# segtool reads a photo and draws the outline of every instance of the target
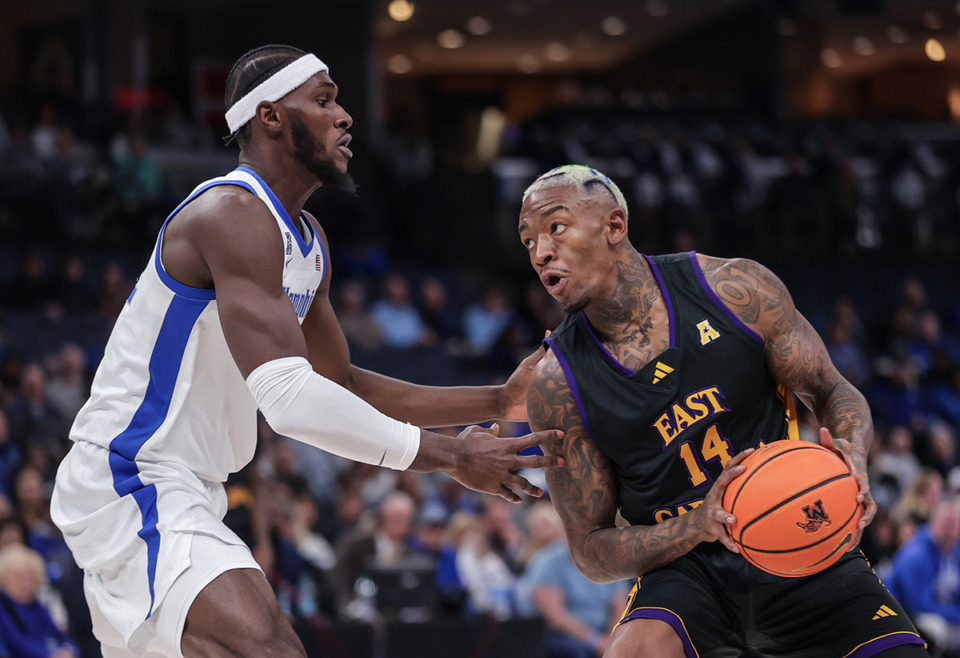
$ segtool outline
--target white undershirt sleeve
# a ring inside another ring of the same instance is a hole
[[[251,372],[246,382],[268,424],[278,433],[352,460],[402,470],[408,468],[418,452],[420,441],[420,428],[388,417],[343,387],[315,372],[309,362],[304,357],[285,357],[264,363]]]

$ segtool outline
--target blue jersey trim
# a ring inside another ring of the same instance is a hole
[[[311,234],[311,239],[310,243],[305,242],[300,229],[293,221],[282,204],[272,190],[258,174],[248,167],[240,166],[236,171],[241,171],[255,178],[263,188],[267,195],[275,210],[280,216],[286,226],[292,233],[301,251],[302,256],[306,257],[311,251],[313,240],[318,239],[313,227],[309,221],[305,222]]]
[[[185,285],[175,280],[165,271],[161,259],[161,249],[163,236],[166,226],[179,211],[199,195],[212,187],[223,185],[232,185],[241,187],[256,195],[255,190],[248,184],[242,181],[234,180],[214,180],[198,188],[172,211],[165,221],[160,230],[155,250],[155,268],[162,282],[176,294],[195,300],[212,300],[216,298],[216,289],[204,289]]]
[[[146,618],[152,614],[155,598],[154,587],[160,542],[158,528],[157,493],[154,485],[144,485],[139,476],[139,470],[135,460],[139,451],[166,419],[188,340],[200,315],[207,305],[207,301],[175,297],[168,308],[155,343],[148,368],[149,378],[145,395],[127,427],[111,441],[109,459],[115,490],[119,496],[132,495],[141,511],[142,527],[138,534],[147,544],[148,569],[147,573],[151,602]]]

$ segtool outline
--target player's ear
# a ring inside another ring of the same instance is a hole
[[[605,231],[606,230],[608,242],[612,245],[617,245],[627,239],[628,228],[626,215],[621,208],[615,207],[607,214]]]
[[[279,136],[280,130],[281,118],[278,113],[278,108],[277,104],[269,102],[261,102],[256,109],[254,120],[272,136]]]

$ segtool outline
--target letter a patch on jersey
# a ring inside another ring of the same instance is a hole
[[[714,340],[720,337],[720,333],[711,326],[709,320],[703,320],[696,325],[699,331],[701,345],[705,345]]]
[[[652,381],[655,385],[657,383],[666,376],[674,371],[675,369],[659,361],[656,363],[654,376]]]

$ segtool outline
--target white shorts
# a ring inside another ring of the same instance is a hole
[[[94,633],[101,645],[103,658],[128,658],[134,656],[149,658],[169,657],[182,658],[180,645],[187,614],[193,602],[202,589],[220,575],[232,569],[259,568],[248,550],[241,546],[227,545],[212,537],[197,534],[192,542],[190,567],[177,578],[167,592],[163,600],[148,620],[141,625],[128,644],[99,608],[96,597],[91,595],[90,590],[98,586],[96,579],[87,573],[84,582],[87,601],[90,609]]]
[[[224,571],[241,568],[260,569],[246,544],[221,521],[228,508],[223,484],[202,480],[181,465],[172,463],[109,464],[111,452],[99,446],[82,441],[75,444],[59,466],[50,514],[63,533],[77,563],[85,572],[84,587],[97,637],[104,646],[104,655],[117,656],[142,655],[149,650],[157,655],[180,656],[179,645],[187,612],[201,589]],[[114,487],[134,491],[121,496]],[[117,472],[128,478],[117,484]]]

